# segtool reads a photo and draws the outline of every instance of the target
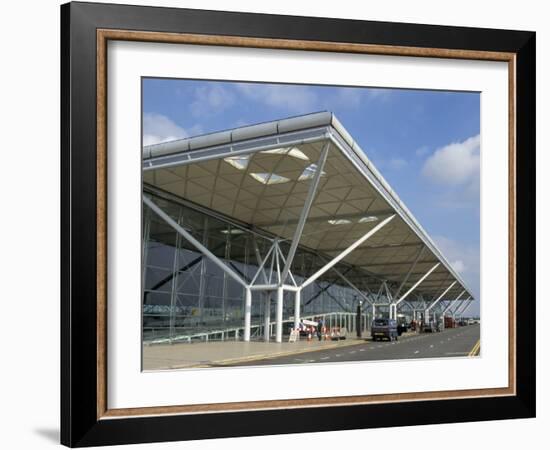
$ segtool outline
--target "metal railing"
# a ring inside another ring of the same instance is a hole
[[[244,326],[242,327],[230,327],[223,329],[214,329],[197,333],[183,334],[179,334],[149,339],[144,339],[144,344],[149,345],[168,344],[184,342],[185,343],[217,341],[239,341],[244,334]],[[329,329],[337,327],[341,329],[345,328],[348,334],[356,333],[356,313],[342,312],[331,312],[329,313],[309,315],[300,317],[302,319],[314,321],[321,319]],[[258,340],[263,340],[264,323],[258,323],[256,324],[251,324],[251,338]],[[370,330],[370,314],[363,313],[361,322],[363,331]],[[269,337],[273,336],[276,322],[272,321],[269,324]],[[293,320],[288,318],[282,322],[293,326]],[[289,331],[291,326],[284,327],[284,331]]]

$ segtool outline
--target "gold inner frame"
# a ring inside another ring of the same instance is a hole
[[[254,410],[303,408],[412,401],[438,400],[480,397],[512,396],[516,394],[516,234],[516,174],[515,165],[516,151],[515,140],[516,118],[516,53],[379,45],[348,43],[256,38],[232,36],[166,33],[106,29],[97,29],[97,185],[97,339],[97,420],[121,417],[208,413]],[[107,228],[107,45],[108,40],[113,40],[241,47],[386,55],[397,56],[482,60],[507,62],[509,78],[508,144],[509,186],[509,219],[508,228],[509,264],[509,323],[508,387],[498,388],[417,392],[410,393],[367,395],[238,402],[191,405],[155,406],[136,408],[109,409],[107,402]]]

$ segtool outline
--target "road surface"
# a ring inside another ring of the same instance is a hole
[[[277,357],[239,363],[229,364],[233,366],[248,366],[294,364],[339,362],[352,361],[382,360],[451,357],[464,357],[479,354],[480,325],[476,324],[463,327],[445,330],[438,333],[431,333],[415,334],[400,337],[397,342],[381,341],[372,342],[370,338],[362,343],[345,347]]]

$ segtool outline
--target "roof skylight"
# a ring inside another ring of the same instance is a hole
[[[286,183],[290,181],[290,179],[274,173],[250,173],[251,177],[263,184],[269,185]]]
[[[225,229],[221,230],[221,233],[226,234],[237,235],[242,234],[245,232],[241,229],[236,228],[233,228],[229,229]]]
[[[309,161],[309,158],[302,151],[295,147],[288,147],[284,148],[279,148],[268,150],[261,151],[261,153],[268,154],[285,154],[301,160]]]
[[[332,220],[328,220],[328,223],[332,225],[345,225],[353,223],[350,221],[352,220],[344,219],[330,219]]]
[[[300,181],[308,180],[312,178],[315,174],[317,169],[317,165],[315,164],[310,164],[310,165],[306,167],[298,179]],[[326,176],[326,172],[322,171],[320,176]]]
[[[250,155],[241,155],[237,156],[233,156],[224,158],[224,161],[234,167],[240,170],[245,170],[248,166],[250,159]]]
[[[379,220],[377,216],[367,216],[360,218],[358,222],[361,223],[367,223],[377,221]]]

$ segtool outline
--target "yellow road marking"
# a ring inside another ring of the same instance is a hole
[[[479,339],[471,350],[468,355],[470,357],[476,356],[479,354],[480,346],[480,341]]]

